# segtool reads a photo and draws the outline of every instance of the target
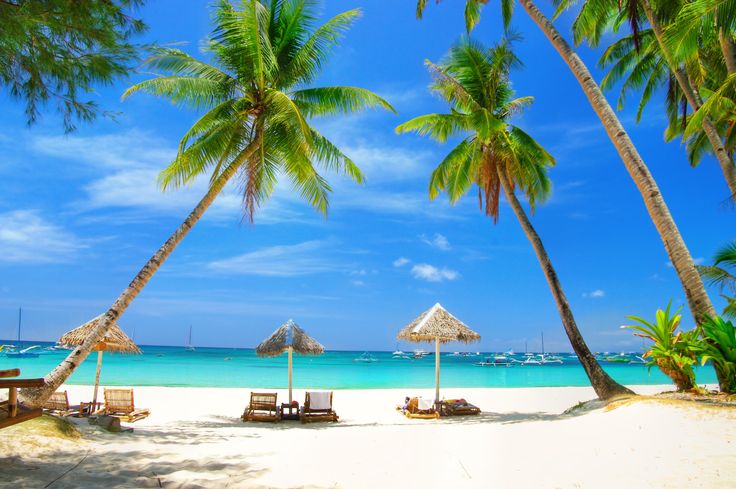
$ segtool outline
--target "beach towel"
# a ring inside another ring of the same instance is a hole
[[[315,410],[326,410],[331,409],[330,398],[330,392],[324,391],[319,391],[315,392],[309,392],[310,399],[310,403],[309,408]]]
[[[418,400],[418,404],[417,408],[421,411],[430,410],[434,408],[434,403],[432,400],[419,397]]]

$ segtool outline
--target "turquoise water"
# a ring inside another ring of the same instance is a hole
[[[287,384],[286,355],[268,358],[257,357],[252,349],[199,348],[194,352],[187,352],[181,347],[143,346],[143,355],[125,355],[108,353],[104,355],[101,383],[108,385],[140,386],[144,385],[279,388],[285,388]],[[294,356],[294,385],[298,388],[321,388],[344,389],[367,388],[429,388],[434,386],[434,355],[418,360],[392,358],[390,352],[370,352],[378,361],[371,363],[353,362],[363,352],[330,351],[320,356]],[[589,383],[582,368],[576,359],[565,358],[565,363],[561,365],[499,367],[477,367],[472,364],[483,357],[454,357],[443,353],[441,359],[441,384],[446,387],[528,387],[551,386],[585,386]],[[0,352],[0,369],[20,368],[23,377],[41,377],[60,362],[68,352],[64,351],[51,351],[31,359],[10,359]],[[669,384],[669,379],[654,368],[650,372],[642,364],[605,364],[604,369],[615,379],[622,384]],[[97,354],[91,354],[69,380],[70,384],[93,384]],[[715,375],[710,365],[697,369],[698,384],[716,383]]]

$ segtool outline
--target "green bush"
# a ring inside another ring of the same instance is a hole
[[[695,388],[695,375],[693,367],[696,363],[698,355],[701,350],[701,343],[697,330],[685,331],[676,331],[682,318],[679,308],[674,314],[670,314],[671,302],[665,310],[657,310],[655,322],[653,323],[636,316],[627,316],[627,318],[638,323],[637,325],[624,326],[624,328],[635,330],[635,335],[652,341],[654,345],[642,356],[649,360],[647,364],[650,368],[655,365],[666,375],[671,378],[677,387],[678,391],[686,391]]]
[[[721,391],[728,393],[736,393],[736,328],[731,321],[727,321],[720,317],[708,318],[698,327],[703,340],[701,345],[702,353],[701,360],[702,364],[710,360],[725,382],[721,382]]]

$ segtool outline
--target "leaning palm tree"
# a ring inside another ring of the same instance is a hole
[[[486,215],[498,220],[500,193],[503,192],[533,247],[555,300],[565,331],[599,398],[604,399],[632,392],[614,381],[599,365],[583,339],[550,258],[540,238],[516,195],[517,188],[526,196],[533,212],[537,202],[548,196],[550,185],[547,170],[555,161],[530,135],[509,122],[510,118],[521,111],[533,101],[531,97],[514,98],[508,76],[510,68],[519,63],[506,41],[490,49],[470,40],[463,40],[452,48],[446,59],[439,65],[427,62],[435,81],[432,89],[451,106],[448,114],[430,114],[417,117],[397,127],[399,133],[413,131],[443,142],[453,136],[463,136],[462,142],[453,148],[432,174],[429,187],[430,197],[434,198],[444,190],[453,204],[474,185],[478,186],[479,198]]]
[[[222,0],[216,5],[214,18],[215,28],[206,48],[219,67],[198,60],[177,49],[158,49],[148,61],[150,68],[168,73],[137,84],[126,91],[124,98],[138,91],[166,97],[176,104],[207,110],[183,136],[175,159],[159,176],[164,190],[188,184],[203,174],[210,174],[209,190],[187,218],[145,265],[104,315],[83,343],[46,377],[45,387],[23,393],[24,401],[37,407],[68,378],[130,304],[211,204],[229,181],[238,178],[243,194],[244,209],[251,221],[255,212],[270,196],[279,177],[286,178],[308,203],[323,213],[327,212],[330,187],[317,168],[344,173],[357,182],[362,182],[363,176],[359,168],[335,146],[307,123],[310,117],[341,114],[376,106],[394,110],[386,101],[369,91],[352,87],[307,88],[319,74],[330,50],[359,15],[359,10],[350,10],[336,16],[320,27],[313,28],[316,19],[314,3],[308,0],[272,1],[244,0],[238,10],[226,0]]]
[[[600,119],[602,124],[642,197],[649,214],[663,242],[666,251],[681,282],[692,314],[697,321],[701,318],[714,315],[715,311],[690,254],[672,217],[656,182],[618,118],[584,63],[547,17],[543,14],[532,0],[518,0],[522,6],[548,39],[566,63],[581,86],[592,107]],[[479,22],[481,6],[489,0],[466,0],[466,28],[471,29]],[[508,26],[513,10],[514,0],[500,0],[504,23]],[[416,14],[420,17],[426,6],[427,0],[418,0]]]
[[[702,83],[696,83],[704,77],[700,74],[705,70],[696,70],[698,53],[707,51],[705,48],[719,45],[717,30],[712,28],[713,35],[698,39],[699,49],[684,58],[672,49],[672,41],[665,40],[665,30],[673,25],[685,2],[678,0],[671,0],[654,4],[647,0],[626,0],[624,4],[619,0],[557,0],[559,13],[581,2],[582,4],[573,23],[573,33],[577,44],[586,38],[593,48],[599,45],[602,35],[616,29],[625,21],[631,26],[633,44],[636,52],[640,51],[639,37],[642,20],[649,23],[652,41],[649,45],[649,52],[654,51],[671,77],[677,85],[686,102],[694,112],[704,104],[698,89]],[[709,117],[702,117],[700,125],[710,145],[713,154],[718,162],[732,196],[736,198],[736,169],[732,156],[728,153],[714,121]]]

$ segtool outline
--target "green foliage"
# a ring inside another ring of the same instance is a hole
[[[727,304],[722,313],[724,317],[736,318],[736,241],[731,241],[722,247],[717,251],[712,265],[702,266],[697,266],[697,268],[703,278],[707,281],[708,285],[719,287],[722,297],[726,300]]]
[[[682,317],[678,310],[672,315],[670,311],[671,307],[671,302],[665,310],[659,309],[656,314],[656,318],[653,323],[636,316],[626,316],[631,320],[639,324],[622,327],[636,331],[634,335],[650,340],[653,344],[643,357],[649,359],[648,364],[650,368],[655,365],[664,373],[672,379],[680,391],[690,390],[695,387],[695,375],[693,367],[696,363],[701,344],[697,336],[697,330],[692,330],[687,332],[677,331]]]
[[[432,174],[429,187],[430,198],[434,198],[445,191],[453,204],[474,185],[478,186],[480,202],[486,214],[497,220],[502,176],[525,193],[532,208],[549,195],[550,185],[547,169],[555,163],[553,157],[525,132],[510,123],[510,119],[531,103],[532,97],[514,98],[508,75],[511,68],[520,65],[507,40],[489,49],[470,39],[462,39],[450,51],[440,64],[426,63],[434,79],[432,90],[444,99],[450,107],[450,113],[422,115],[400,125],[396,129],[398,133],[413,132],[444,143],[449,137],[462,136],[462,141],[450,151]]]
[[[101,112],[100,108],[93,100],[84,100],[97,85],[111,84],[115,79],[126,75],[137,58],[137,50],[129,38],[145,29],[143,22],[133,17],[131,11],[142,4],[142,0],[87,0],[83,2],[64,0],[5,0],[0,2],[0,80],[12,97],[24,102],[27,121],[30,125],[38,120],[43,106],[53,102],[62,116],[65,129],[69,132],[75,128],[74,121],[91,121]]]
[[[700,329],[703,340],[702,345],[702,353],[701,361],[703,365],[710,360],[726,381],[721,386],[725,393],[736,393],[736,327],[729,321],[727,321],[720,317],[711,318],[707,317],[705,321],[700,325]]]
[[[466,30],[469,34],[480,21],[480,17],[483,6],[490,0],[466,0],[464,13],[465,15]],[[501,14],[505,29],[508,29],[512,18],[515,0],[500,0]],[[427,0],[417,0],[416,17],[421,20],[427,3]]]
[[[297,194],[322,213],[327,213],[330,186],[317,169],[343,173],[359,183],[363,182],[363,174],[354,162],[309,124],[309,118],[345,114],[373,107],[394,110],[388,102],[368,90],[348,86],[312,88],[308,86],[319,75],[331,51],[360,14],[359,10],[350,10],[337,15],[320,26],[316,25],[316,3],[310,0],[275,0],[269,1],[243,0],[236,9],[228,0],[220,0],[214,7],[214,30],[205,47],[216,62],[212,65],[201,61],[178,49],[156,48],[145,62],[153,70],[166,73],[133,86],[126,91],[123,98],[137,91],[168,98],[174,104],[206,111],[182,137],[176,158],[160,175],[160,183],[164,189],[188,184],[204,173],[209,173],[214,182],[226,168],[237,167],[246,215],[252,221],[254,212],[272,193],[279,177],[288,178]]]

